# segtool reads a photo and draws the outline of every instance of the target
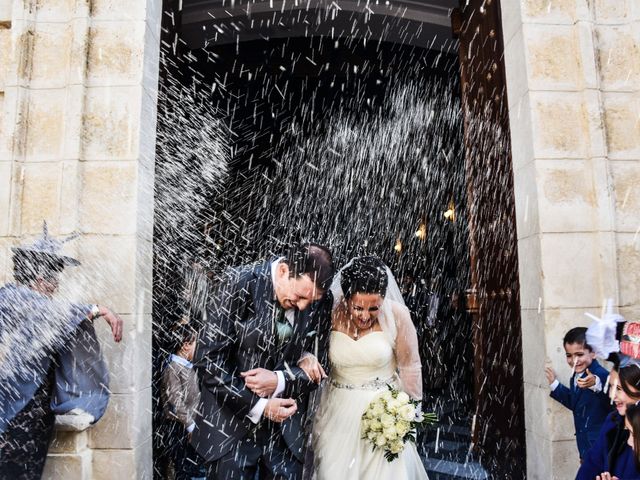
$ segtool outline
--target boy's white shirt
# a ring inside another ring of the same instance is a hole
[[[596,374],[595,376],[596,380],[594,385],[588,388],[596,393],[601,392],[603,388],[602,389],[602,384],[600,379]],[[560,383],[557,377],[550,385],[551,392],[553,391],[558,387]],[[574,385],[577,385],[577,380],[583,373],[576,373],[574,376]]]

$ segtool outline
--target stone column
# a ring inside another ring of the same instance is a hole
[[[639,225],[639,151],[637,87],[640,76],[638,68],[638,7],[634,1],[540,0],[502,0],[503,29],[513,155],[519,253],[526,413],[528,479],[573,478],[579,465],[571,412],[549,398],[549,390],[544,373],[545,361],[550,361],[562,382],[567,383],[571,371],[565,362],[562,338],[568,329],[590,324],[584,311],[600,312],[605,297],[613,297],[624,314],[638,312],[639,298],[637,289],[639,266],[638,241],[633,232]]]
[[[67,246],[83,262],[81,267],[67,271],[62,281],[65,294],[81,300],[107,305],[122,316],[127,324],[122,344],[112,343],[107,326],[98,320],[97,327],[111,374],[111,401],[103,420],[85,432],[58,434],[55,445],[74,445],[74,452],[84,459],[80,465],[83,477],[98,479],[129,478],[151,478],[151,295],[156,97],[159,55],[160,0],[80,0],[14,1],[0,0],[0,64],[10,67],[0,75],[0,280],[11,280],[10,246],[41,232],[42,219],[47,219],[52,235],[64,235],[78,230],[82,236]],[[48,463],[45,477],[66,479],[62,452],[52,452],[57,461]]]

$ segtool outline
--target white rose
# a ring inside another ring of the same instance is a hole
[[[398,400],[404,404],[409,403],[410,399],[410,397],[404,392],[400,391],[397,396],[397,400]]]
[[[410,425],[409,423],[404,421],[401,421],[396,425],[396,429],[399,437],[403,437],[408,433],[410,429]]]
[[[380,417],[380,422],[384,428],[386,428],[395,424],[395,419],[392,415],[385,413]]]
[[[375,442],[376,446],[381,447],[382,447],[386,444],[386,440],[385,436],[380,434],[376,439]]]
[[[380,394],[380,398],[386,402],[388,402],[392,400],[393,398],[393,396],[390,390],[387,390]]]
[[[384,406],[381,402],[377,402],[370,407],[370,411],[372,418],[379,418],[384,412]]]
[[[391,426],[389,427],[385,427],[383,431],[383,435],[389,440],[395,440],[398,436],[397,431],[395,426]]]
[[[370,430],[367,434],[367,439],[368,437],[369,441],[374,442],[377,437],[378,433],[372,430]]]
[[[397,412],[399,408],[403,406],[403,404],[397,399],[391,399],[387,404],[387,410],[393,413]]]
[[[370,421],[369,426],[371,430],[377,432],[381,431],[383,427],[380,421],[376,419],[374,419]]]
[[[390,451],[395,454],[399,453],[403,450],[404,446],[403,442],[400,440],[394,440],[390,445]]]
[[[412,421],[414,420],[416,415],[416,411],[415,406],[409,403],[400,407],[397,412],[398,414],[403,420],[408,421]]]

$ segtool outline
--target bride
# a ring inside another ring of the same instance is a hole
[[[329,380],[323,391],[313,427],[312,439],[314,455],[314,477],[318,480],[349,479],[382,479],[405,480],[428,479],[414,443],[407,443],[398,458],[388,463],[381,449],[374,450],[369,442],[361,438],[361,417],[373,398],[388,389],[387,384],[402,390],[415,400],[421,400],[422,394],[421,366],[415,329],[396,282],[389,269],[376,257],[361,257],[354,259],[342,269],[334,281],[332,288],[335,304],[333,312],[329,351],[330,369]],[[311,378],[319,371],[313,356],[300,363]]]

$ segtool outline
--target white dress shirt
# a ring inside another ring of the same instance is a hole
[[[589,387],[589,389],[597,393],[603,390],[603,387],[600,379],[596,374],[595,376],[596,380],[593,386]],[[551,392],[553,391],[558,387],[560,383],[557,377],[550,385]],[[574,376],[574,388],[579,388],[577,385],[577,380],[581,377],[582,373],[575,373]]]

